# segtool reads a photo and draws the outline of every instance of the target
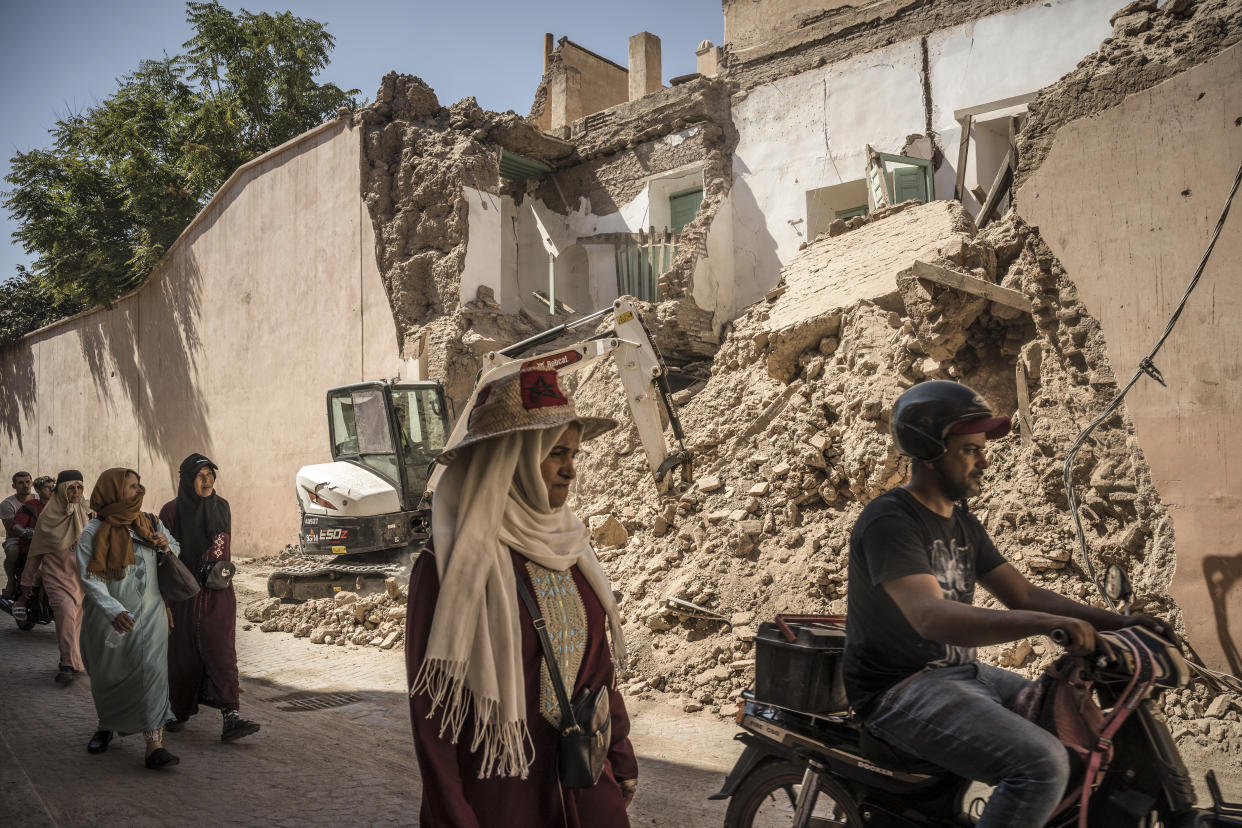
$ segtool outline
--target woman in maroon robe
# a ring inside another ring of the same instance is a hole
[[[470,416],[468,433],[440,457],[447,466],[433,499],[433,545],[415,563],[409,588],[406,639],[412,728],[423,783],[420,824],[429,828],[543,828],[547,826],[628,828],[627,808],[637,786],[637,760],[628,738],[629,720],[615,682],[614,657],[624,660],[624,645],[615,599],[581,522],[566,505],[579,443],[615,425],[614,421],[576,416],[572,402],[560,392],[554,371],[529,371],[497,381],[482,391]],[[516,594],[518,576],[534,596],[555,647],[558,667],[571,699],[581,691],[608,687],[611,717],[611,742],[602,774],[592,788],[562,789],[557,768],[558,725],[561,714],[530,615]]]
[[[239,711],[240,690],[235,645],[236,599],[232,584],[222,589],[203,588],[193,597],[170,605],[174,622],[168,646],[170,704],[176,720],[166,728],[172,731],[181,730],[188,719],[198,711],[199,703],[220,709],[223,719],[221,741],[227,742],[258,732],[260,725],[241,718]],[[164,505],[158,517],[180,543],[180,559],[204,584],[207,572],[218,562],[230,560],[231,512],[228,502],[215,491],[217,466],[202,454],[192,454],[180,464],[178,496]]]

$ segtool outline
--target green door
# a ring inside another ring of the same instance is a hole
[[[703,191],[701,187],[670,195],[670,229],[676,233],[680,233],[684,226],[693,220],[703,199]]]

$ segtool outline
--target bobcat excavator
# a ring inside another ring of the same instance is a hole
[[[303,556],[320,560],[314,563],[279,569],[268,578],[268,595],[294,601],[329,596],[338,591],[374,592],[383,590],[385,580],[407,566],[430,537],[431,496],[444,467],[434,462],[441,449],[466,431],[467,416],[459,417],[451,430],[448,403],[440,383],[424,379],[420,361],[414,361],[413,380],[372,381],[330,389],[326,395],[331,462],[302,467],[295,478],[300,518],[299,540]],[[665,366],[631,297],[620,297],[608,308],[553,328],[498,351],[488,353],[464,411],[470,412],[480,389],[496,379],[527,369],[575,372],[604,357],[613,356],[630,412],[660,494],[683,491],[692,480],[692,465],[668,385]],[[551,351],[524,357],[525,353],[577,329],[595,325],[608,316],[613,323],[609,331]],[[673,448],[665,446],[664,419],[672,429]]]

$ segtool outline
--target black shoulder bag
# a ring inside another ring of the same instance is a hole
[[[583,688],[572,705],[568,699],[553,647],[546,630],[546,622],[515,564],[515,575],[519,595],[532,618],[552,684],[555,689],[561,711],[557,762],[559,779],[563,788],[585,788],[594,786],[601,775],[611,741],[611,721],[608,688],[603,686],[592,690]]]

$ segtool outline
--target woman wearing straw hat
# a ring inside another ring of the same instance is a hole
[[[530,370],[498,380],[481,389],[469,417],[467,434],[438,458],[447,465],[433,499],[432,544],[416,563],[410,578],[406,647],[412,725],[423,785],[420,824],[427,826],[599,826],[606,828],[629,826],[626,810],[636,788],[637,762],[628,738],[629,720],[615,682],[614,662],[624,664],[625,647],[616,603],[608,580],[593,552],[585,526],[566,505],[579,444],[617,425],[613,420],[578,416],[572,401],[560,389],[556,372]],[[559,780],[557,756],[561,710],[530,611],[518,592],[523,585],[544,620],[568,697],[604,687],[610,705],[611,735],[602,773],[591,787],[563,788]]]

